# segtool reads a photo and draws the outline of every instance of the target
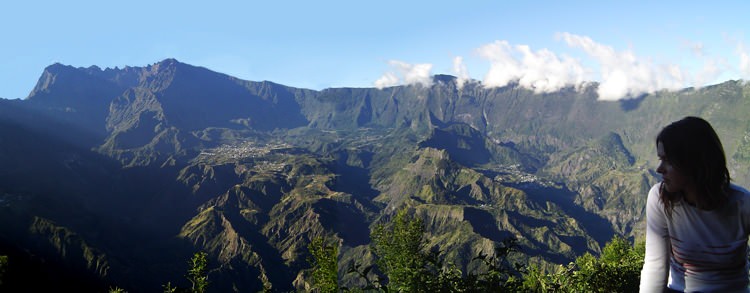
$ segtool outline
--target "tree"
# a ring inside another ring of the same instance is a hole
[[[575,263],[579,270],[574,275],[580,289],[589,292],[633,292],[638,291],[640,280],[640,270],[642,269],[645,249],[645,245],[642,243],[634,247],[625,239],[621,237],[616,237],[606,244],[599,259],[587,254],[577,259]]]
[[[640,271],[643,265],[643,260],[645,249],[644,243],[639,243],[634,247],[625,239],[621,237],[615,237],[603,248],[601,256],[597,258],[588,253],[581,256],[567,266],[560,266],[557,271],[545,274],[537,267],[530,267],[523,276],[524,291],[535,292],[637,292],[640,280]]]
[[[319,237],[312,240],[308,247],[311,256],[308,261],[311,263],[312,269],[312,278],[314,287],[323,292],[339,292],[338,273],[338,246],[334,244],[330,245],[325,242],[323,238]]]
[[[167,293],[176,293],[178,289],[177,287],[173,287],[173,286],[171,283],[171,282],[166,283],[168,284],[162,285],[162,288],[165,290],[162,292]]]
[[[162,285],[163,293],[180,293],[184,292],[197,293],[205,293],[209,284],[207,272],[208,264],[208,254],[205,252],[196,252],[192,257],[188,263],[190,266],[185,277],[192,283],[191,288],[180,287],[172,285],[172,281]]]
[[[191,289],[193,293],[205,293],[208,285],[207,266],[208,263],[207,258],[207,253],[203,252],[195,253],[190,262],[191,267],[188,271],[188,279],[192,285]]]
[[[410,218],[406,209],[398,212],[388,227],[382,224],[377,225],[371,233],[371,249],[377,257],[378,268],[385,274],[388,280],[387,290],[397,292],[426,292],[427,279],[429,275],[426,266],[428,262],[428,256],[424,251],[424,228],[421,219]]]
[[[8,256],[0,255],[0,286],[2,285],[3,281],[3,276],[7,268],[8,264]]]
[[[190,289],[173,286],[171,282],[162,285],[163,293],[170,293],[184,292],[197,293],[205,293],[209,284],[207,272],[208,262],[207,258],[208,254],[204,252],[196,252],[189,262],[190,266],[187,273],[186,278],[191,282],[192,286]],[[108,291],[110,293],[123,293],[128,292],[123,289],[116,286],[114,287],[110,287]],[[1,255],[0,258],[0,277],[2,277],[3,260]]]
[[[488,255],[481,253],[472,260],[480,260],[486,268],[485,272],[477,274],[471,273],[467,278],[472,282],[469,287],[482,291],[491,292],[504,291],[517,291],[521,285],[521,280],[517,277],[519,264],[511,265],[507,257],[513,252],[518,252],[518,240],[514,237],[510,237],[503,240],[501,244],[496,244],[494,255]]]
[[[522,283],[516,272],[518,268],[511,265],[507,258],[510,253],[518,251],[517,238],[511,237],[496,246],[494,254],[481,254],[473,259],[481,261],[485,268],[480,272],[473,272],[465,275],[454,263],[444,264],[440,256],[441,252],[437,250],[427,252],[424,248],[426,244],[422,220],[410,217],[406,210],[400,210],[389,224],[376,225],[371,234],[371,249],[377,257],[376,266],[387,276],[387,284],[385,289],[378,280],[375,287],[367,277],[370,268],[366,268],[364,272],[359,272],[358,266],[354,266],[349,272],[355,272],[367,281],[368,285],[365,289],[377,289],[398,292],[476,292],[519,291],[522,287]]]

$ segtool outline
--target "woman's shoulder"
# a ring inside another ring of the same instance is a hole
[[[658,183],[653,184],[649,191],[649,196],[653,194],[659,195],[659,189],[660,191],[661,182],[656,182]]]
[[[732,201],[740,203],[742,205],[746,205],[750,210],[750,191],[743,187],[735,184],[730,184],[730,189],[729,200]]]
[[[730,197],[749,197],[750,195],[750,191],[743,187],[732,183],[731,185],[730,183],[730,190],[731,192]]]
[[[647,198],[647,205],[653,206],[656,207],[661,207],[660,191],[660,187],[661,183],[655,183],[650,189]]]

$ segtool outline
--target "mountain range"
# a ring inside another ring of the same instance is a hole
[[[734,182],[745,186],[750,178],[750,85],[742,81],[730,81],[698,89],[688,88],[675,92],[664,91],[616,102],[597,100],[596,83],[551,93],[537,93],[514,84],[491,89],[474,80],[458,88],[455,76],[435,75],[431,86],[409,85],[381,88],[331,88],[318,91],[273,83],[248,81],[169,59],[143,67],[107,68],[77,68],[56,63],[46,68],[26,100],[0,100],[0,254],[11,255],[5,286],[35,290],[61,289],[98,292],[115,285],[136,293],[160,290],[162,284],[182,278],[191,254],[200,250],[209,253],[211,289],[219,292],[271,290],[278,291],[303,290],[309,283],[307,242],[318,236],[340,243],[340,275],[347,283],[346,270],[352,263],[373,264],[368,231],[403,208],[424,221],[428,248],[442,251],[441,257],[466,271],[478,267],[471,259],[480,253],[491,254],[495,245],[508,237],[518,237],[521,254],[516,261],[546,265],[565,264],[585,252],[596,253],[616,234],[635,240],[643,236],[645,197],[650,186],[658,181],[654,137],[668,123],[688,115],[702,116],[713,124],[723,141]],[[49,282],[23,283],[13,276],[32,273]]]

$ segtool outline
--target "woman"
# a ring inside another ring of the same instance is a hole
[[[662,182],[652,187],[648,195],[646,212],[647,216],[646,251],[640,286],[641,292],[681,291],[690,292],[748,292],[748,234],[750,230],[750,195],[747,190],[730,183],[730,178],[722,145],[716,133],[709,123],[698,117],[686,117],[667,126],[656,137],[657,152],[660,162],[656,171],[662,176]]]

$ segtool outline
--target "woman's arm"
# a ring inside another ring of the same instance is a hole
[[[640,292],[661,292],[666,288],[669,269],[668,265],[669,257],[669,236],[667,226],[667,218],[659,198],[659,183],[651,188],[648,195],[646,210],[646,248],[645,252],[644,265],[641,273]]]

